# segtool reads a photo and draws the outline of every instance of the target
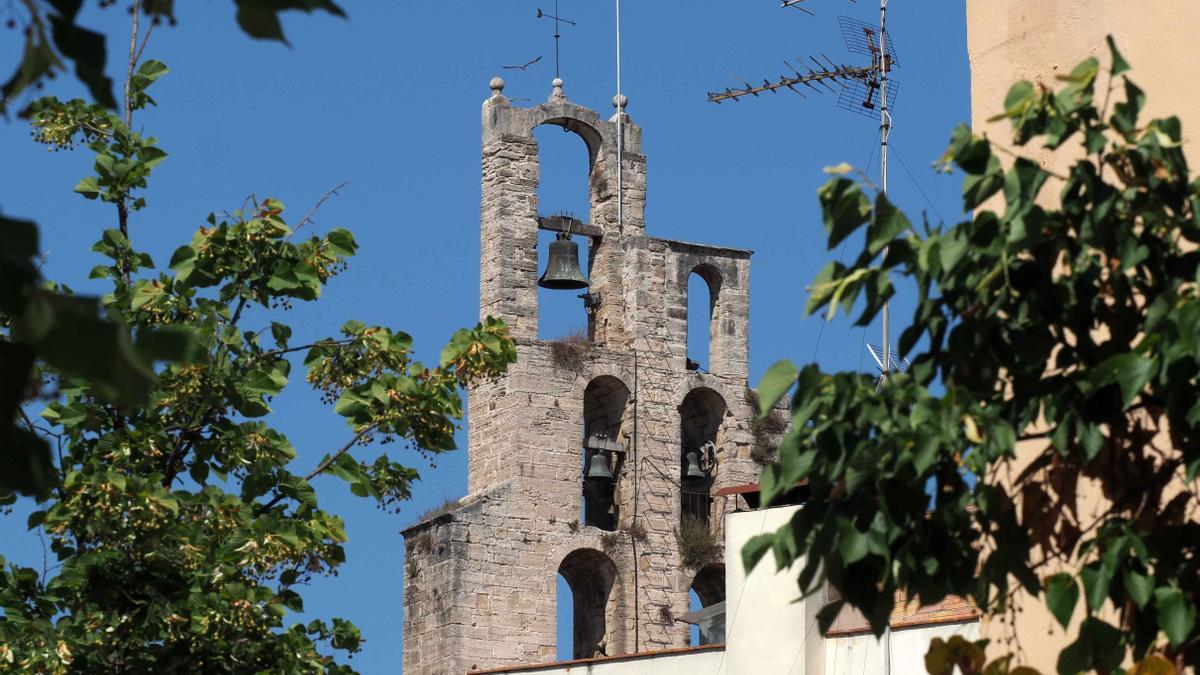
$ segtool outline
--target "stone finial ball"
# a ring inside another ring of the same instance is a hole
[[[613,107],[623,112],[626,107],[628,103],[628,98],[623,94],[613,96],[612,103]]]
[[[489,85],[492,91],[498,94],[504,89],[505,83],[503,79],[499,77],[494,77],[490,80]]]
[[[560,78],[555,78],[552,82],[552,86],[556,88],[560,88],[562,87],[564,83],[562,79]]]

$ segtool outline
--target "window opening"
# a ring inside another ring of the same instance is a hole
[[[554,125],[541,125],[532,130],[539,147],[539,161],[538,212],[540,216],[567,214],[586,222],[590,209],[589,188],[590,162],[588,147],[579,136]],[[583,302],[578,296],[587,290],[564,290],[548,289],[538,285],[538,338],[545,340],[566,339],[572,341],[587,340],[588,319]],[[555,232],[539,230],[536,272],[540,277],[547,271],[551,245],[558,238]],[[590,240],[585,237],[574,236],[569,239],[577,245],[579,269],[586,278],[589,274]]]
[[[681,455],[680,472],[681,498],[680,519],[681,525],[690,517],[709,524],[712,500],[710,492],[714,476],[719,428],[726,409],[723,399],[713,390],[703,387],[691,390],[679,408],[681,417]]]
[[[601,376],[590,382],[584,393],[584,417],[582,450],[583,498],[583,523],[609,532],[616,529],[619,516],[617,493],[617,481],[624,459],[623,435],[630,395],[627,387],[617,377]]]
[[[571,598],[571,658],[587,658],[606,655],[607,647],[607,618],[608,604],[616,576],[616,566],[608,556],[594,549],[579,549],[566,556],[559,567],[559,573],[569,589]],[[561,641],[557,651],[561,659],[563,653]],[[560,630],[560,637],[565,633]]]

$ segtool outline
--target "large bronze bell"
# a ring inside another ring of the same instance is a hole
[[[591,456],[586,476],[587,479],[592,480],[612,481],[614,477],[610,470],[608,461],[603,453],[597,452]]]
[[[684,477],[687,479],[703,479],[709,477],[702,468],[698,453],[694,450],[690,450],[685,454],[684,467]]]
[[[544,273],[538,281],[538,285],[544,288],[555,290],[571,290],[587,288],[589,283],[582,273],[579,263],[578,245],[566,234],[560,233],[557,239],[549,244],[549,253],[547,266]]]

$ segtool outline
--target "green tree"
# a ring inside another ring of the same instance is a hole
[[[105,35],[79,24],[78,16],[85,4],[84,0],[15,0],[8,3],[5,24],[8,31],[20,31],[24,44],[21,56],[8,80],[0,86],[0,113],[7,113],[10,104],[28,89],[41,89],[46,82],[67,71],[68,63],[73,64],[73,75],[87,88],[92,99],[106,108],[114,109],[118,106],[112,79],[106,71],[107,51]],[[331,0],[233,0],[237,7],[236,19],[240,28],[250,37],[287,42],[278,16],[282,12],[292,10],[308,12],[319,10],[344,18],[345,12]],[[131,0],[128,6],[133,20],[132,40],[136,43],[139,38],[139,23],[144,16],[147,24],[142,31],[142,41],[163,21],[175,25],[174,0]],[[95,0],[96,6],[103,9],[118,6],[117,0]],[[130,71],[139,58],[140,48],[130,54]]]
[[[36,139],[58,150],[84,144],[94,156],[94,173],[80,180],[74,191],[111,209],[115,223],[92,248],[106,260],[89,274],[113,285],[101,301],[76,299],[64,286],[38,287],[36,230],[31,223],[3,222],[0,286],[0,369],[15,376],[18,386],[4,386],[6,432],[0,453],[29,460],[28,480],[0,485],[0,504],[13,502],[21,491],[39,499],[28,526],[43,528],[58,564],[41,571],[0,562],[0,671],[60,673],[129,672],[353,672],[332,654],[359,650],[362,636],[352,622],[339,618],[289,625],[287,613],[303,611],[301,589],[314,576],[332,573],[344,562],[345,529],[340,518],[320,508],[311,479],[329,473],[346,481],[351,491],[388,509],[408,497],[417,472],[384,454],[363,458],[365,445],[400,441],[425,454],[451,450],[462,409],[459,387],[498,375],[516,358],[515,347],[503,322],[491,319],[455,334],[433,367],[414,361],[410,336],[384,327],[347,322],[336,337],[298,342],[284,319],[293,302],[314,302],[358,248],[350,232],[340,229],[304,237],[283,219],[283,205],[273,199],[256,200],[225,217],[212,216],[162,269],[134,244],[129,219],[146,206],[146,183],[166,154],[155,139],[133,130],[133,114],[153,102],[149,89],[168,69],[156,60],[135,63],[144,43],[134,42],[121,115],[100,104],[44,98],[29,107]],[[271,401],[286,387],[300,358],[307,381],[348,425],[347,440],[312,467],[296,468],[294,445],[272,425]],[[24,411],[32,396],[49,400],[39,424]],[[28,453],[36,442],[53,453]]]
[[[927,605],[951,593],[970,597],[983,612],[1016,618],[1010,600],[1017,591],[1041,596],[1065,629],[1080,602],[1084,616],[1057,662],[1058,673],[1115,672],[1128,657],[1178,668],[1199,666],[1200,526],[1196,521],[1200,410],[1197,382],[1200,365],[1200,180],[1190,181],[1177,117],[1139,121],[1146,95],[1125,76],[1128,66],[1111,41],[1111,82],[1099,106],[1093,91],[1100,64],[1089,58],[1065,77],[1061,92],[1023,81],[1010,88],[1001,117],[1011,120],[1018,147],[1039,141],[1052,151],[1079,142],[1068,171],[1056,174],[1024,156],[1013,156],[1006,170],[995,153],[1003,148],[961,126],[955,130],[942,164],[964,171],[963,208],[974,216],[952,227],[916,229],[889,201],[840,176],[818,192],[831,248],[865,226],[864,246],[854,263],[824,267],[811,287],[807,311],[863,308],[857,323],[870,323],[902,277],[919,294],[910,327],[899,338],[899,352],[914,353],[910,373],[891,375],[879,395],[869,377],[777,363],[762,380],[762,411],[790,392],[793,427],[781,447],[779,464],[764,472],[762,486],[768,500],[805,478],[813,497],[784,528],[753,540],[742,553],[749,567],[771,550],[778,566],[806,555],[797,583],[807,593],[827,579],[843,596],[820,613],[823,632],[844,604],[861,609],[878,635],[886,626],[897,589]],[[939,674],[958,662],[968,674],[983,669],[981,646],[958,642],[933,649],[926,665]],[[1092,516],[1080,503],[1085,480],[1099,491],[1102,512]],[[1000,674],[1021,660],[1016,654],[991,667]],[[1000,194],[1004,208],[994,212],[983,205]]]

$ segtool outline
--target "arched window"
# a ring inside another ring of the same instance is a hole
[[[693,646],[725,642],[724,624],[725,620],[725,566],[721,563],[712,563],[698,571],[689,590],[689,597],[691,601],[691,615],[696,622],[691,628],[691,642]]]
[[[712,350],[716,342],[717,316],[721,279],[719,272],[712,265],[700,264],[688,275],[687,298],[687,357],[705,371],[710,369],[712,362]]]
[[[718,434],[727,406],[721,396],[711,389],[701,386],[688,393],[680,407],[681,507],[680,511],[681,525],[689,518],[699,520],[707,524],[710,516],[712,476],[715,458],[715,446],[719,441]]]
[[[589,188],[590,163],[588,147],[580,136],[553,125],[543,125],[534,128],[533,132],[538,144],[540,169],[538,191],[538,212],[541,217],[566,213],[586,223],[590,209]],[[583,302],[578,296],[584,290],[554,290],[538,287],[538,338],[552,340],[570,336],[574,339],[587,335],[587,317]],[[540,229],[538,238],[537,269],[540,276],[546,269],[550,243],[556,240],[557,233]],[[588,273],[589,240],[585,237],[572,237],[578,247],[580,268],[586,277]]]
[[[556,632],[557,636],[556,649],[556,659],[560,661],[572,660],[574,656],[573,623],[574,623],[573,602],[571,587],[560,572],[556,576]]]
[[[600,376],[590,382],[584,392],[582,469],[583,473],[583,524],[611,531],[616,529],[619,515],[616,494],[617,481],[624,455],[624,433],[629,414],[630,392],[620,379],[610,376]]]
[[[725,565],[721,563],[714,563],[704,567],[696,573],[690,588],[697,596],[701,607],[709,607],[725,600]]]
[[[602,552],[592,549],[578,549],[567,555],[560,564],[558,571],[570,592],[572,612],[570,635],[572,650],[571,658],[589,658],[607,653],[607,616],[610,597],[616,578],[617,568],[610,558]],[[559,656],[562,656],[561,644],[565,637],[564,624],[560,619],[559,628]],[[559,602],[564,600],[560,591]]]

